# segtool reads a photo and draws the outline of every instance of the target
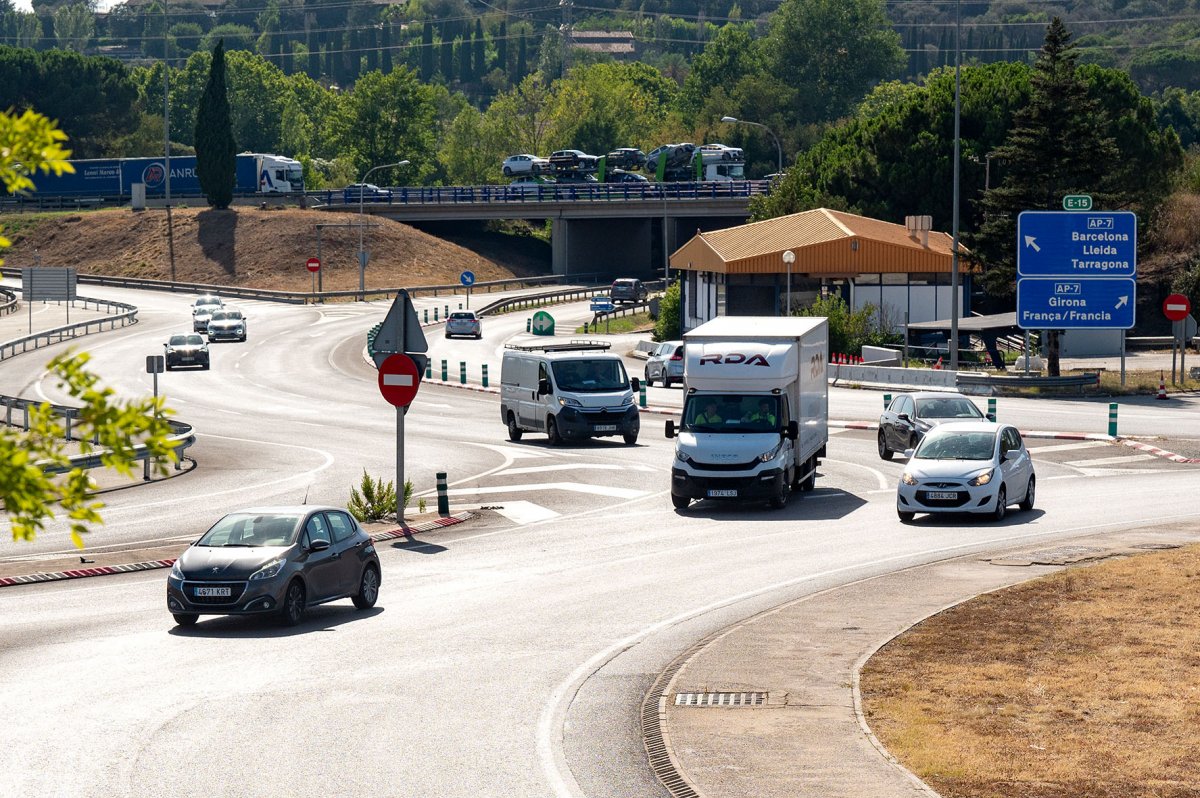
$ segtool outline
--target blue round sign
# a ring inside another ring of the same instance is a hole
[[[473,285],[475,281],[475,276],[472,271],[467,270],[462,272],[460,276],[460,280],[461,284],[468,287]]]

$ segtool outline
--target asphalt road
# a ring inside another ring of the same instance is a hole
[[[636,720],[641,698],[656,675],[693,642],[753,614],[831,586],[957,555],[1159,523],[1195,520],[1200,471],[1118,446],[1083,441],[1032,441],[1039,479],[1038,508],[996,524],[937,518],[902,526],[896,517],[894,487],[903,463],[879,461],[870,431],[835,433],[814,491],[777,512],[751,505],[701,503],[679,514],[666,497],[671,446],[648,416],[636,446],[609,440],[551,449],[540,435],[506,441],[495,396],[426,384],[407,419],[406,461],[419,493],[432,487],[435,471],[449,472],[455,506],[487,506],[473,522],[382,547],[383,583],[378,607],[361,613],[346,602],[320,607],[296,630],[257,620],[208,618],[192,629],[176,629],[166,611],[162,571],[0,590],[0,712],[12,720],[0,737],[5,794],[42,796],[273,795],[587,796],[597,798],[666,795],[649,771]],[[193,473],[105,496],[107,525],[88,542],[92,547],[161,539],[190,540],[225,510],[252,504],[307,501],[342,505],[363,470],[387,477],[394,466],[394,412],[381,400],[361,352],[366,329],[386,312],[386,304],[299,308],[240,302],[251,318],[248,343],[214,345],[211,372],[173,372],[162,380],[169,402],[198,432]],[[97,370],[122,393],[150,392],[143,359],[186,320],[188,297],[141,293],[142,321],[137,327],[87,340]],[[486,320],[484,341],[445,343],[430,333],[431,354],[499,350],[521,318]],[[45,358],[34,355],[4,363],[5,384],[62,401],[39,373]],[[1075,402],[1037,402],[1037,428],[1074,429],[1082,416]],[[879,393],[853,392],[863,411],[845,407],[843,390],[832,393],[833,416],[876,417]],[[63,532],[54,528],[20,555],[63,547]],[[1183,411],[1159,423],[1178,430],[1192,423]],[[1004,419],[1027,410],[1004,402]]]

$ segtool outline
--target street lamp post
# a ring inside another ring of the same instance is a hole
[[[359,228],[359,245],[358,254],[360,270],[360,293],[365,292],[365,273],[367,258],[363,240],[365,184],[371,173],[377,170],[407,165],[411,162],[407,159],[399,162],[374,166],[367,170],[358,186],[359,199],[359,213],[360,217]]]
[[[787,273],[786,282],[785,316],[790,316],[791,310],[790,294],[791,272],[792,265],[795,261],[795,253],[791,250],[787,250],[782,253],[782,258],[786,266]]]
[[[952,253],[951,292],[951,326],[949,346],[950,370],[957,370],[959,358],[959,346],[958,335],[960,308],[959,296],[960,272],[959,257],[960,175],[961,67],[961,0],[956,0],[954,126],[953,163]]]
[[[783,169],[782,164],[782,149],[778,138],[770,128],[763,124],[739,119],[731,116],[722,116],[721,121],[727,123],[734,123],[745,124],[760,127],[767,131],[771,136],[774,141],[777,151],[777,172],[782,173]]]

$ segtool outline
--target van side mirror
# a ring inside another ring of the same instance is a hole
[[[674,438],[676,434],[675,425],[673,419],[669,419],[665,421],[665,438]]]
[[[538,383],[538,390],[537,392],[539,396],[545,396],[552,393],[549,379],[541,379]]]
[[[794,441],[798,438],[799,431],[798,422],[794,420],[789,421],[782,436]]]
[[[641,389],[641,385],[639,377],[632,377],[630,380],[631,390],[635,393],[639,393]]]

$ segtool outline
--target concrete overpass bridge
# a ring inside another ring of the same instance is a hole
[[[551,220],[553,272],[557,274],[599,274],[615,276],[644,276],[665,273],[669,255],[699,230],[707,231],[742,224],[748,219],[750,198],[768,191],[767,180],[714,183],[549,184],[536,186],[408,187],[386,189],[378,195],[364,197],[360,212],[417,225],[427,225],[500,219]],[[310,206],[330,211],[360,213],[358,199],[348,200],[341,190],[308,194]]]

